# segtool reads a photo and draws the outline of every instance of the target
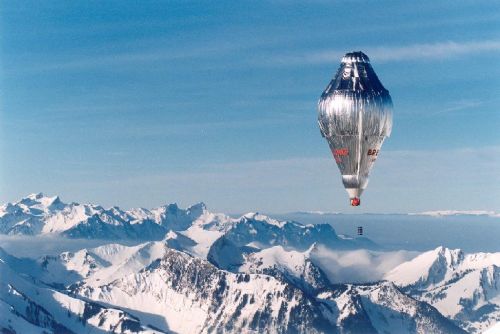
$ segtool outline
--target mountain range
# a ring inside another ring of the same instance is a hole
[[[202,202],[183,210],[172,204],[153,209],[122,210],[117,207],[106,209],[97,205],[62,202],[60,198],[34,194],[0,207],[0,233],[13,240],[22,234],[22,246],[29,246],[29,240],[51,235],[54,240],[103,240],[102,245],[28,257],[15,256],[15,250],[0,249],[0,328],[7,333],[287,333],[478,333],[500,323],[499,277],[500,253],[465,254],[461,251],[440,248],[402,259],[381,277],[356,283],[332,273],[330,254],[343,254],[343,260],[334,263],[348,271],[356,267],[345,261],[350,255],[357,266],[362,251],[380,259],[387,255],[381,246],[366,238],[338,234],[330,224],[305,224],[278,220],[256,213],[249,213],[237,218],[209,212]]]

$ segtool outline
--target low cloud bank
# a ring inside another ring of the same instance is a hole
[[[392,251],[384,252],[367,250],[363,249],[351,251],[334,251],[319,245],[318,252],[313,253],[312,261],[321,267],[325,272],[332,283],[364,283],[378,281],[389,271],[402,263],[412,259],[421,253],[420,252],[400,250],[401,251]]]

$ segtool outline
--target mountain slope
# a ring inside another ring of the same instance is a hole
[[[393,282],[411,295],[434,306],[444,315],[456,321],[463,328],[473,333],[480,333],[500,320],[500,253],[485,253],[465,254],[459,249],[452,250],[442,247],[424,253],[410,261],[400,265],[387,274],[385,278]]]
[[[376,333],[375,328],[380,325],[374,324],[372,319],[380,319],[384,310],[388,309],[392,316],[385,316],[385,321],[395,328],[405,318],[414,328],[410,333],[421,333],[432,330],[437,333],[463,333],[460,329],[439,314],[435,309],[405,296],[394,287],[387,288],[387,282],[367,287],[359,286],[348,288],[344,286],[324,287],[318,297],[310,294],[313,290],[305,291],[279,275],[275,277],[263,274],[233,273],[220,270],[206,261],[172,249],[166,249],[165,255],[140,271],[123,277],[103,285],[87,282],[75,287],[73,292],[86,298],[125,308],[144,322],[152,324],[160,329],[183,333],[206,333],[216,331],[229,333],[255,331],[261,333],[329,333],[334,332],[357,333]],[[358,303],[363,290],[370,291],[388,291],[387,300],[397,300],[402,302],[383,303],[383,298],[371,298],[369,303]],[[343,307],[345,303],[358,306],[353,312],[345,311]],[[419,319],[411,320],[420,310]],[[412,300],[412,304],[408,306],[408,299]],[[158,315],[156,319],[149,315]]]
[[[319,289],[328,288],[331,284],[323,270],[314,263],[311,259],[311,254],[317,250],[314,244],[311,248],[303,252],[292,250],[288,251],[280,246],[274,246],[246,256],[243,264],[239,267],[238,271],[243,273],[266,274],[276,277],[279,277],[309,293],[313,293]]]
[[[2,331],[9,333],[31,333],[51,331],[55,333],[133,333],[154,333],[153,329],[145,327],[134,317],[121,310],[102,306],[97,303],[75,298],[47,287],[39,286],[19,275],[0,258],[0,307],[3,311],[0,317],[0,324]]]
[[[334,302],[338,310],[337,323],[340,327],[345,328],[354,321],[362,323],[367,323],[358,317],[363,313],[375,333],[465,333],[428,304],[419,302],[401,293],[392,283],[383,282],[370,285],[346,285],[341,289],[322,293],[318,296],[321,300]],[[372,332],[367,326],[366,330],[362,329],[360,333]],[[358,316],[353,319],[353,314]]]

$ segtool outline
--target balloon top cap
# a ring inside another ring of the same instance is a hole
[[[370,63],[370,59],[367,55],[360,51],[356,51],[354,52],[347,53],[343,56],[342,61],[342,63]]]

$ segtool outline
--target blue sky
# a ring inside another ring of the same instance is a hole
[[[211,210],[229,212],[257,211],[278,212],[305,210],[353,212],[411,212],[444,209],[500,211],[500,94],[500,6],[499,2],[465,1],[344,1],[255,1],[249,2],[127,1],[111,2],[92,1],[3,1],[0,13],[1,114],[0,202],[12,201],[34,191],[61,195],[63,200],[135,207],[152,207],[172,201],[184,206],[203,200]],[[352,50],[363,50],[372,59],[372,65],[393,98],[395,107],[393,135],[386,141],[359,209],[350,208],[338,171],[316,124],[316,101],[339,66],[341,55]]]

